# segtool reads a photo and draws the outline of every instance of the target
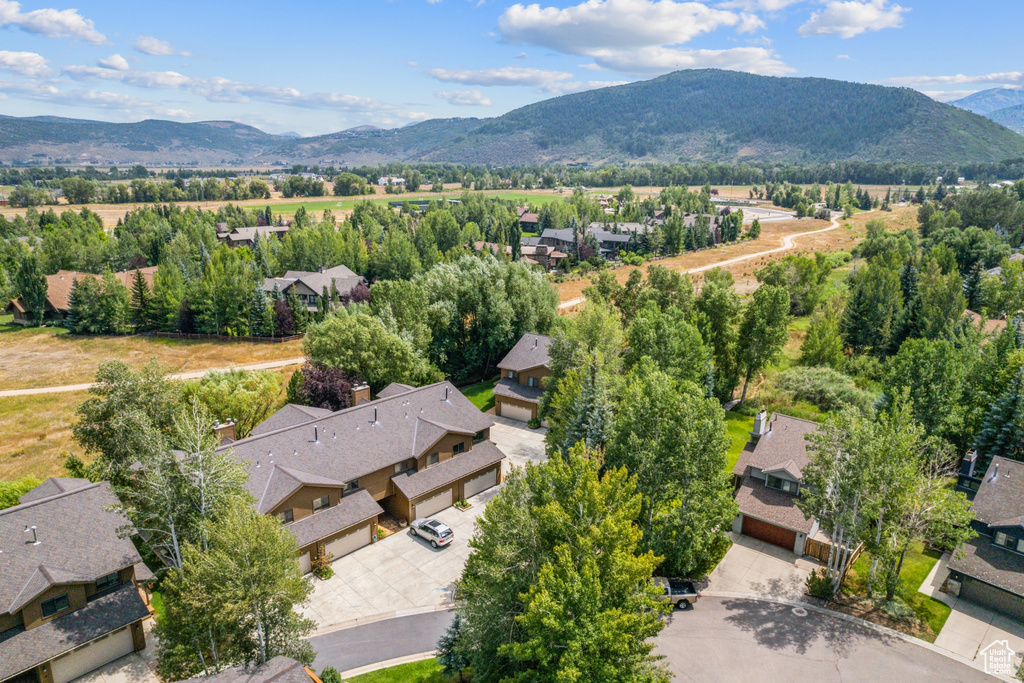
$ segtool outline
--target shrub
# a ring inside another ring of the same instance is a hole
[[[858,383],[858,386],[863,386],[863,382],[880,382],[884,376],[885,372],[884,364],[877,358],[872,356],[862,355],[855,355],[847,358],[843,364],[842,370],[846,374],[863,381]]]
[[[910,606],[900,598],[897,597],[890,601],[883,601],[878,607],[894,620],[909,622],[916,620],[916,614],[911,606]]]
[[[327,580],[333,577],[334,571],[331,565],[332,554],[323,552],[311,561],[311,569],[314,575],[323,580]]]
[[[344,683],[340,673],[333,667],[328,666],[323,669],[320,674],[319,677],[323,683]]]
[[[781,374],[776,380],[777,386],[781,389],[792,393],[796,399],[810,402],[823,411],[833,411],[848,407],[856,408],[866,415],[871,414],[875,396],[867,391],[857,388],[851,378],[831,368],[825,367],[794,367]]]
[[[4,481],[0,482],[0,510],[18,505],[20,497],[29,491],[43,483],[34,477],[28,476],[12,481]]]
[[[532,429],[537,429],[541,426],[539,418],[533,418],[527,422],[527,426]]]
[[[806,582],[807,593],[813,597],[825,600],[831,600],[834,594],[834,589],[833,582],[827,577],[827,571],[822,567],[808,575]]]

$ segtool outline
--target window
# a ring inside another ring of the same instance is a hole
[[[282,524],[288,524],[294,520],[293,509],[289,509],[283,511],[278,514],[278,517]]]
[[[321,510],[329,507],[329,498],[328,494],[313,500],[313,514]]]
[[[394,470],[395,474],[405,472],[411,469],[413,465],[411,461],[406,460],[400,463],[399,463],[394,466]]]
[[[527,385],[530,387],[539,387],[539,379],[536,377],[529,377],[527,380]]]
[[[360,488],[358,480],[352,480],[346,484],[343,491],[343,495],[351,493],[356,491]]]
[[[1020,537],[1003,532],[996,532],[994,536],[994,543],[1014,551],[1024,553],[1024,537]]]
[[[439,462],[439,453],[432,453],[427,456],[427,462],[426,460],[427,467],[435,465]]]
[[[454,446],[452,448],[453,455],[461,454],[465,452],[465,442],[459,442],[452,445]]]
[[[507,371],[507,378],[515,380],[519,380],[518,379],[519,376],[517,371],[508,370],[510,371]]]
[[[67,593],[42,602],[42,617],[49,617],[66,610],[70,607]]]
[[[799,485],[798,483],[772,476],[767,474],[766,483],[768,487],[783,491],[788,493],[795,494],[799,493]]]
[[[115,588],[121,584],[121,583],[118,571],[99,578],[96,582],[96,593],[90,597],[94,598],[99,597]]]
[[[473,440],[474,444],[481,442],[485,439],[485,431],[481,430],[474,435]]]

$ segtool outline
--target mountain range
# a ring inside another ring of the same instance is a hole
[[[986,117],[1006,127],[1024,135],[1024,88],[1001,87],[981,91],[952,102],[951,104]]]
[[[491,119],[464,118],[434,119],[394,129],[363,126],[314,138],[269,134],[248,125],[226,121],[187,123],[153,120],[125,124],[50,117],[0,117],[0,161],[7,163],[79,164],[214,165],[251,166],[275,163],[314,163],[352,166],[397,161],[422,161],[500,164],[691,162],[695,161],[808,163],[844,160],[911,163],[984,162],[1024,156],[1024,137],[962,105],[942,104],[914,90],[815,78],[767,77],[721,70],[690,70],[671,73],[654,79],[561,96],[531,104]],[[986,110],[988,116],[1007,107]]]

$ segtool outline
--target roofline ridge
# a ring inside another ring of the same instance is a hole
[[[804,418],[800,418],[781,412],[776,411],[772,413],[772,417],[779,416],[785,417],[789,419],[807,423],[815,426],[816,427],[820,427],[821,423],[810,420]]]
[[[85,486],[79,487],[41,498],[27,503],[18,503],[20,504],[0,511],[0,516],[8,514],[12,512],[19,511],[63,497],[94,489],[104,484],[109,484],[109,482],[105,481],[93,482]]]

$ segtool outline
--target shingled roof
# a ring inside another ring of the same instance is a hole
[[[353,494],[342,497],[338,504],[283,526],[295,536],[301,549],[340,530],[345,529],[364,521],[375,518],[384,511],[366,490],[361,490]]]
[[[305,666],[299,662],[284,656],[278,656],[269,660],[262,666],[250,669],[240,666],[231,667],[210,676],[199,676],[180,683],[311,683],[316,680]]]
[[[797,497],[765,486],[762,482],[747,475],[736,493],[735,499],[741,513],[786,528],[808,534],[813,526],[813,519],[807,519],[796,505]]]
[[[820,429],[817,423],[776,413],[769,420],[769,431],[760,437],[752,449],[748,447],[741,455],[733,471],[736,476],[744,476],[750,467],[764,471],[775,470],[784,470],[798,480],[802,478],[802,470],[809,463],[806,436]]]
[[[141,558],[130,539],[120,537],[118,529],[128,525],[127,518],[109,509],[118,502],[105,481],[82,486],[50,496],[37,498],[28,493],[29,502],[0,511],[0,600],[0,613],[14,613],[53,585],[91,581],[139,562]],[[37,543],[31,542],[31,530],[34,526]]]
[[[292,404],[287,404],[250,431],[250,436],[257,436],[307,422],[313,419],[323,418],[333,414],[332,410]]]
[[[418,472],[398,474],[391,478],[395,487],[408,498],[412,499],[449,484],[454,481],[500,462],[505,456],[492,442],[485,441],[476,445],[466,453],[449,459]]]
[[[1024,464],[997,456],[992,458],[976,494],[972,506],[977,520],[985,524],[993,525],[1017,518],[1024,514]]]
[[[502,360],[496,366],[501,369],[510,370],[518,372],[541,366],[546,366],[551,362],[548,353],[548,348],[550,344],[550,338],[546,335],[527,333],[522,337]]]
[[[276,287],[283,292],[297,283],[301,283],[318,295],[322,293],[325,288],[329,291],[333,282],[336,290],[341,296],[350,295],[353,289],[361,283],[365,283],[365,279],[342,264],[325,270],[309,272],[305,271],[287,271],[282,278],[266,278],[264,285],[265,291],[272,291]]]
[[[493,426],[493,420],[482,413],[449,382],[444,381],[359,405],[288,427],[240,440],[229,446],[235,457],[248,467],[247,489],[256,497],[259,511],[270,512],[305,481],[314,477],[340,485],[422,454],[447,431],[471,435]]]

